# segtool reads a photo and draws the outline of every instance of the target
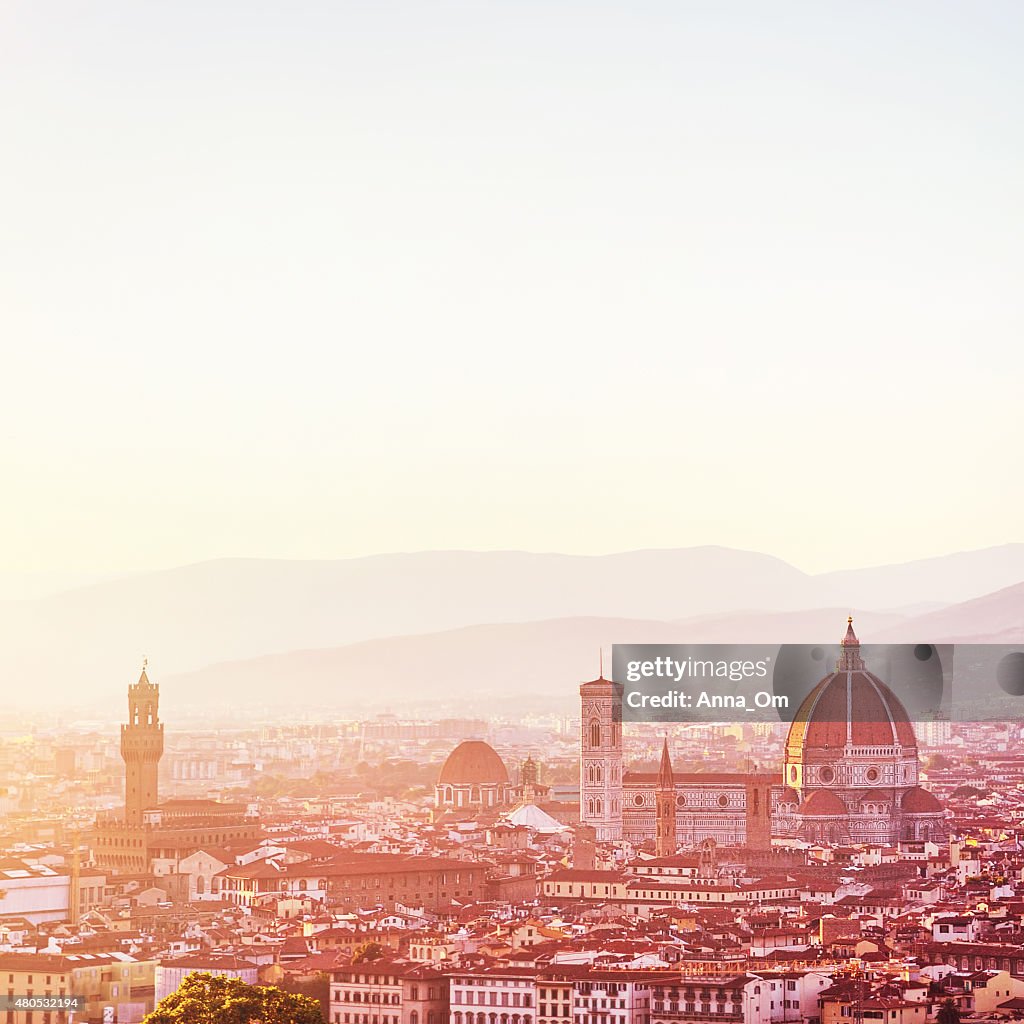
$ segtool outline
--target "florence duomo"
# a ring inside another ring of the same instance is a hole
[[[581,684],[580,819],[593,826],[599,840],[626,840],[637,844],[653,839],[664,849],[670,828],[676,848],[692,848],[709,838],[718,844],[769,848],[773,839],[833,843],[897,843],[902,840],[947,840],[944,811],[936,798],[919,784],[919,754],[914,728],[902,703],[884,682],[866,669],[850,617],[834,671],[822,678],[803,701],[789,728],[781,771],[775,774],[748,773],[716,774],[674,772],[666,742],[658,772],[633,771],[623,766],[622,724],[618,709],[622,686],[603,677]]]

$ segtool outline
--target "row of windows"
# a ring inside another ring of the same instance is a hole
[[[675,800],[676,807],[683,808],[690,806],[697,808],[705,808],[713,804],[723,808],[729,807],[731,802],[729,795],[704,792],[695,792],[688,794],[679,794]],[[631,802],[635,808],[643,807],[654,808],[657,795],[654,791],[646,794],[640,793],[634,795]],[[737,810],[742,809],[743,803],[738,796],[736,802],[733,806]],[[757,810],[756,803],[753,809]]]
[[[683,1012],[690,1014],[698,1013],[712,1016],[735,1015],[741,1015],[743,1011],[740,1003],[727,1004],[721,1003],[715,1004],[686,1002]],[[678,1007],[672,1006],[668,1012],[678,1012]],[[664,1012],[663,1008],[655,1012]]]
[[[359,878],[359,886],[356,886],[356,879],[346,877],[334,884],[344,888],[382,888],[382,878],[377,876]],[[389,888],[400,887],[407,888],[410,884],[406,875],[398,876],[387,876],[387,883]],[[458,885],[462,883],[462,873],[466,873],[466,881],[472,884],[477,874],[473,871],[454,872],[453,884]],[[441,872],[437,885],[449,885],[448,872]],[[425,881],[426,886],[434,886],[436,876],[428,874]],[[418,874],[413,884],[418,885],[424,884],[424,880]]]
[[[1002,969],[1017,976],[1024,976],[1024,960],[1011,960],[1007,958],[973,956],[950,954],[944,959],[940,958],[932,961],[934,963],[947,963],[951,966],[958,967],[962,970]]]
[[[471,987],[473,986],[492,987],[516,987],[523,984],[523,979],[515,978],[510,979],[498,978],[478,978],[469,977],[454,979],[454,984]]]
[[[479,992],[453,993],[453,1001],[460,1003],[497,1006],[495,1005],[519,1007],[528,1007],[532,1005],[531,997],[528,993],[488,992]],[[463,994],[466,998],[458,998]]]
[[[449,804],[456,803],[456,795],[460,806],[463,802],[463,797],[467,795],[468,803],[483,803],[485,794],[487,804],[492,804],[499,800],[508,796],[511,786],[506,784],[495,785],[482,790],[480,786],[465,787],[455,788],[449,785],[439,787],[442,802]]]
[[[475,1014],[468,1012],[464,1014],[457,1011],[452,1015],[453,1024],[532,1024],[532,1018],[530,1014],[521,1015],[517,1014],[497,1014],[493,1013],[487,1014],[479,1013]]]
[[[735,999],[729,1004],[720,1000],[714,1004],[716,1008],[716,1012],[722,1013],[726,1012],[725,1005],[731,1005],[733,1009],[729,1012],[739,1012],[741,1009],[741,1003]],[[697,1004],[695,1000],[684,1000],[683,1004],[687,1012],[693,1012],[694,1008]],[[657,1012],[666,1012],[666,1006],[662,1001],[655,1001],[653,1009]],[[679,1003],[675,1001],[669,1001],[667,1008],[668,1012],[678,1012],[679,1008]],[[712,1005],[709,1001],[700,1002],[703,1012],[709,1012],[708,1008]]]
[[[743,1017],[743,1011],[740,1004],[732,1004],[730,1009],[718,1004],[713,1010],[705,1004],[700,1004],[701,1009],[697,1009],[693,1004],[686,1004],[685,1013],[695,1015],[699,1014],[713,1019],[717,1017]],[[664,1022],[653,1020],[651,1024],[664,1024]]]

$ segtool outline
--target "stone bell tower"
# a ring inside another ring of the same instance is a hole
[[[143,825],[143,812],[158,805],[158,767],[164,748],[164,727],[158,717],[159,687],[148,680],[145,662],[138,682],[128,687],[128,723],[121,726],[121,756],[125,763],[125,824],[137,827]]]
[[[622,780],[621,685],[604,678],[602,673],[599,677],[580,686],[581,708],[580,781],[580,820],[593,827],[598,841],[616,840],[622,838]]]

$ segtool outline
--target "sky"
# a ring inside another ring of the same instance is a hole
[[[0,241],[0,536],[0,574],[132,572],[219,557],[338,558],[388,551],[509,548],[578,553],[714,544],[767,551],[810,571],[883,563],[1023,540],[1021,309],[1024,7],[1016,3],[473,2],[273,3],[6,0],[0,7],[0,184],[5,201]]]

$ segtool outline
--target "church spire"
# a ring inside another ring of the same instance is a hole
[[[656,857],[672,857],[677,851],[676,801],[675,782],[666,738],[663,743],[663,748],[656,788],[656,832],[655,841]]]
[[[663,748],[658,776],[658,789],[663,790],[674,790],[674,776],[666,737],[663,742]]]
[[[836,665],[837,671],[853,671],[864,670],[865,665],[860,653],[860,642],[853,628],[853,618],[849,615],[846,633],[841,643],[842,653]]]

